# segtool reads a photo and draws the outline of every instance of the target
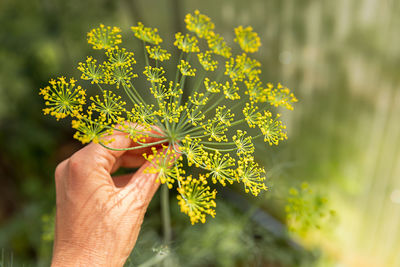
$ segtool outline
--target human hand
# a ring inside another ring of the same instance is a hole
[[[104,148],[100,144],[91,143],[77,152],[68,159],[59,164],[55,172],[57,209],[54,246],[52,263],[52,267],[65,266],[123,266],[136,242],[144,216],[149,203],[160,184],[156,182],[157,174],[149,174],[142,171],[151,164],[142,157],[143,152],[150,152],[150,148],[146,148],[128,151],[114,151]],[[128,138],[123,134],[115,134],[112,138],[116,139],[108,146],[119,149],[131,147],[135,145],[132,140]],[[111,173],[115,172],[119,167],[141,167],[138,171],[133,174],[124,175],[112,178]],[[153,138],[147,138],[146,142],[158,141]]]

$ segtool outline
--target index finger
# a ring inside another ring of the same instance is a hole
[[[117,132],[103,139],[104,140],[112,140],[112,142],[106,145],[100,142],[99,144],[95,143],[91,143],[74,154],[71,158],[71,160],[78,162],[81,166],[85,166],[85,170],[89,172],[97,171],[102,170],[105,172],[110,173],[113,169],[115,165],[122,156],[125,155],[135,154],[134,150],[130,150],[128,149],[142,150],[141,145],[135,142],[129,137],[127,133]],[[161,139],[153,137],[148,137],[141,141],[147,144],[149,148],[152,144],[160,142]]]

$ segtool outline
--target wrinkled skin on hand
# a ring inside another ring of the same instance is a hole
[[[156,181],[158,174],[149,174],[142,171],[152,163],[145,161],[142,155],[145,152],[150,152],[150,148],[144,148],[128,151],[111,151],[98,144],[91,143],[74,154],[68,159],[59,164],[55,173],[57,207],[55,237],[52,266],[123,266],[137,239],[146,209],[159,185]],[[115,148],[126,148],[135,146],[134,142],[123,134],[116,134],[111,137],[115,139],[109,146]],[[136,173],[115,177],[110,175],[120,167],[140,167]],[[158,140],[152,138],[147,138],[146,142],[153,142]]]

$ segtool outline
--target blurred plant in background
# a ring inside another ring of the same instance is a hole
[[[0,2],[0,62],[0,176],[3,184],[0,190],[0,247],[4,248],[5,266],[12,256],[15,267],[24,264],[47,266],[51,251],[51,242],[41,242],[42,214],[52,214],[54,203],[53,171],[57,163],[82,147],[69,137],[73,134],[68,126],[47,120],[38,111],[42,106],[42,101],[34,92],[46,83],[49,77],[56,75],[79,76],[78,70],[73,71],[69,68],[90,52],[81,37],[101,22],[107,25],[120,25],[124,32],[139,21],[152,27],[160,24],[160,32],[176,32],[184,29],[181,19],[185,13],[198,9],[214,18],[220,32],[228,42],[233,42],[232,25],[252,25],[263,41],[263,48],[255,57],[264,67],[262,79],[274,82],[283,81],[290,88],[296,88],[295,94],[301,101],[292,114],[279,110],[288,127],[289,139],[277,149],[267,146],[254,157],[267,168],[269,193],[250,203],[283,222],[287,219],[284,211],[290,187],[300,188],[300,181],[307,181],[314,192],[321,192],[340,219],[335,230],[329,235],[318,229],[318,251],[311,251],[313,261],[308,261],[310,252],[300,250],[296,254],[287,244],[287,238],[275,236],[278,230],[254,232],[244,231],[243,235],[258,246],[252,255],[278,256],[274,259],[266,258],[264,266],[309,266],[318,266],[318,258],[330,257],[329,265],[356,266],[400,266],[399,241],[400,205],[396,193],[400,188],[399,176],[400,104],[399,77],[400,47],[395,45],[400,37],[397,33],[400,23],[400,3],[396,1],[341,0],[337,1],[302,0],[259,0],[185,1],[173,0],[121,1],[99,0],[76,1],[46,0],[5,0]],[[156,198],[148,212],[138,245],[133,252],[132,263],[137,264],[147,261],[161,249],[161,226],[158,215],[160,207]],[[201,232],[224,229],[223,211],[217,209],[217,217],[208,224],[186,228],[186,218],[175,208],[172,222],[174,241],[170,255],[178,254],[185,263],[181,233],[185,233],[184,241],[195,241],[188,236],[199,238]],[[262,220],[249,219],[246,212],[235,210],[235,220],[244,222],[246,230],[260,227]],[[211,248],[203,254],[210,258],[209,265],[222,266],[221,259],[215,259],[218,250]],[[239,253],[235,259],[237,265],[249,265],[251,260]],[[122,41],[137,52],[143,48],[127,39]],[[144,58],[136,54],[138,68],[144,68]],[[174,61],[171,66],[165,65],[166,72],[179,65]],[[226,206],[236,209],[238,205],[226,200]],[[173,36],[164,38],[165,43],[174,43]],[[232,241],[243,240],[232,234]],[[174,46],[166,46],[167,51],[174,51]],[[237,193],[243,188],[230,187]],[[262,142],[255,141],[256,146],[263,146]]]
[[[335,219],[336,211],[329,209],[327,198],[322,196],[311,189],[308,183],[305,182],[301,184],[299,189],[292,187],[289,191],[289,196],[287,200],[287,204],[285,207],[288,229],[290,231],[298,235],[303,239],[311,239],[307,236],[319,230],[326,230],[328,226],[332,231],[332,225]]]

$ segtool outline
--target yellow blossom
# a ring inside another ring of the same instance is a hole
[[[86,102],[86,94],[85,90],[80,87],[82,86],[76,86],[76,79],[71,78],[68,83],[64,77],[60,77],[56,80],[50,80],[50,86],[46,86],[45,88],[41,89],[39,94],[42,95],[45,101],[46,108],[43,109],[45,115],[48,114],[57,118],[57,120],[64,118],[68,116],[76,116],[83,110],[83,106]]]
[[[160,62],[167,60],[171,57],[171,54],[166,51],[168,50],[163,49],[159,46],[155,46],[151,47],[152,46],[146,46],[147,53],[149,54],[149,57],[155,60],[162,61]]]
[[[151,148],[153,154],[146,155],[148,154],[143,154],[146,160],[150,162],[151,166],[145,169],[145,173],[151,173],[158,174],[157,182],[165,184],[171,189],[175,181],[181,173],[180,166],[175,162],[176,155],[174,151],[164,146],[162,150],[159,151],[154,147]]]
[[[242,158],[238,161],[237,176],[238,181],[244,184],[246,192],[251,192],[256,197],[260,192],[268,189],[264,182],[265,178],[264,174],[265,170],[259,167],[258,163],[255,163],[253,157],[248,157]]]
[[[97,64],[97,60],[92,58],[93,57],[87,57],[86,62],[84,63],[80,62],[78,68],[78,70],[82,72],[81,79],[91,81],[92,85],[94,83],[103,83],[105,79],[105,73],[104,66],[99,64]]]
[[[211,56],[212,51],[207,51],[204,53],[199,53],[197,54],[199,61],[203,68],[207,71],[213,71],[217,68],[218,62],[218,61],[212,59]]]
[[[146,66],[145,69],[145,71],[143,72],[146,76],[148,81],[149,81],[152,83],[162,83],[167,80],[166,79],[164,76],[164,75],[165,72],[163,67],[158,68],[156,67]]]
[[[293,107],[292,103],[294,103],[298,101],[294,94],[290,92],[290,88],[289,90],[288,88],[283,86],[279,83],[277,87],[278,88],[272,88],[272,85],[269,86],[269,89],[267,93],[267,100],[271,105],[276,107],[281,106],[293,111]]]
[[[89,111],[88,115],[84,115],[80,117],[80,118],[76,120],[72,120],[72,128],[77,130],[78,131],[74,134],[74,138],[78,140],[83,144],[91,142],[98,143],[100,138],[101,137],[102,137],[106,130],[106,127],[101,123],[100,123],[99,119],[92,119],[92,115]]]
[[[174,45],[178,47],[178,49],[182,50],[182,51],[187,53],[192,52],[199,52],[200,50],[197,44],[198,42],[197,38],[194,36],[190,36],[189,34],[183,35],[183,34],[179,32],[175,34],[176,42],[175,40]]]
[[[92,30],[87,34],[87,39],[88,43],[93,45],[93,49],[108,49],[122,42],[121,37],[121,33],[120,35],[121,29],[118,27],[105,26],[102,24],[100,24],[100,27]]]
[[[271,145],[278,145],[280,140],[281,141],[287,139],[287,136],[285,131],[283,131],[287,128],[281,123],[283,122],[277,119],[280,117],[280,114],[277,114],[276,119],[272,118],[272,113],[268,111],[264,111],[264,115],[260,116],[257,123],[264,136],[264,141],[269,143]]]
[[[257,33],[253,32],[253,28],[250,26],[243,28],[244,27],[240,26],[236,28],[235,29],[235,34],[236,38],[233,40],[238,43],[243,51],[251,53],[257,52],[259,47],[261,44],[260,39]]]
[[[131,29],[136,37],[141,40],[145,42],[157,45],[163,41],[161,37],[160,37],[158,33],[158,29],[156,28],[153,29],[149,27],[146,27],[140,22],[139,21],[137,26],[132,26]]]
[[[180,71],[183,76],[195,76],[196,69],[192,68],[191,67],[188,61],[182,60],[181,59],[181,64],[176,67],[180,70]]]
[[[212,23],[210,18],[208,16],[201,14],[198,10],[194,10],[194,14],[187,14],[185,18],[186,28],[190,31],[196,33],[199,38],[203,38],[208,36],[208,34],[215,28],[214,23]]]
[[[181,207],[181,211],[189,216],[192,224],[199,222],[205,223],[207,213],[213,217],[215,216],[215,212],[214,208],[216,207],[215,199],[216,195],[216,190],[210,191],[211,190],[209,186],[207,186],[207,181],[205,175],[199,175],[198,179],[189,176],[184,179],[180,181],[181,186],[177,189],[179,193],[178,197],[178,203]]]
[[[209,32],[211,33],[207,36],[207,40],[209,48],[216,54],[220,55],[226,58],[228,58],[232,55],[231,50],[231,48],[227,45],[222,36],[213,32]]]

